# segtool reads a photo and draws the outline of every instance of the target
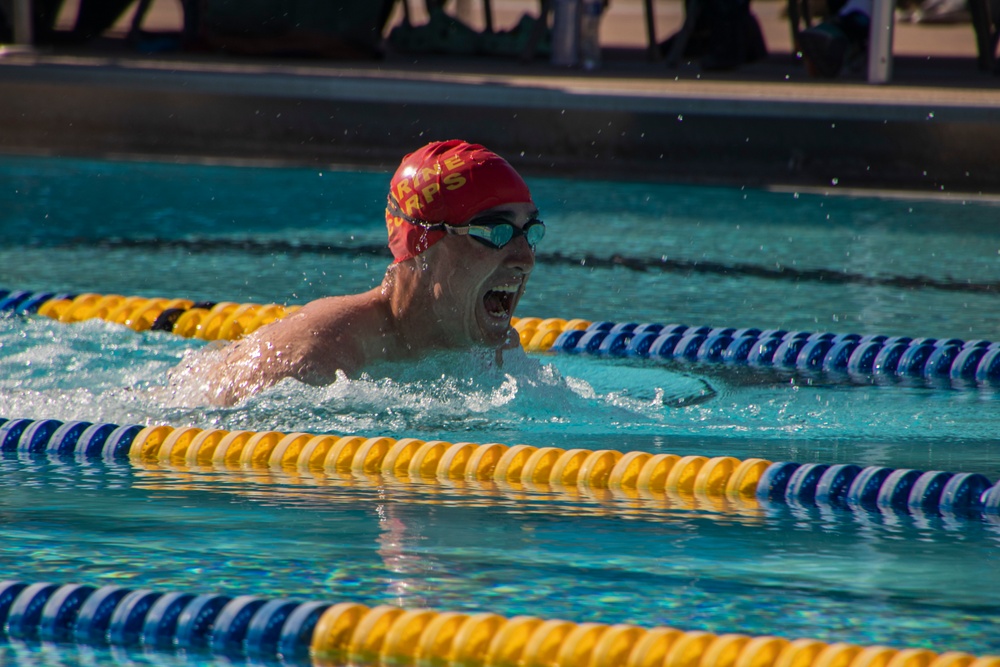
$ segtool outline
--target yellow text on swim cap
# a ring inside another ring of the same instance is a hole
[[[451,156],[440,163],[435,164],[436,169],[426,167],[416,170],[411,176],[402,178],[396,185],[394,193],[405,213],[410,216],[415,216],[414,211],[420,212],[425,204],[431,203],[440,192],[442,184],[446,190],[453,191],[465,185],[467,180],[462,174],[453,172],[466,164],[460,156]]]

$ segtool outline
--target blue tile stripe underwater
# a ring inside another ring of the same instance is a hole
[[[619,499],[654,498],[667,506],[708,507],[716,511],[757,511],[781,505],[840,508],[852,513],[902,513],[945,516],[957,521],[1000,521],[1000,486],[981,474],[790,462],[517,445],[460,443],[352,435],[234,431],[171,426],[0,418],[0,448],[5,456],[93,457],[127,461],[143,471],[203,466],[234,469],[317,470],[358,478],[399,479],[415,485],[450,480],[476,486],[485,495],[529,487],[572,497],[574,503],[612,504]],[[672,667],[795,667],[817,665],[836,667],[1000,667],[1000,657],[823,643],[815,641],[637,628],[485,614],[473,615],[357,605],[147,591],[68,584],[0,582],[0,625],[11,638],[64,639],[97,644],[201,647],[213,653],[278,656],[294,661],[429,661],[437,664],[668,665]],[[844,373],[858,380],[880,375],[953,382],[958,387],[1000,387],[1000,345],[991,342],[644,324],[522,318],[514,323],[527,350],[736,363],[807,372]],[[0,290],[0,313],[16,316],[45,315],[67,323],[98,317],[139,330],[161,330],[204,339],[236,338],[296,309],[273,304],[195,303],[189,300]]]

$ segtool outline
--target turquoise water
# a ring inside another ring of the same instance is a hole
[[[125,585],[158,589],[357,601],[655,626],[989,653],[1000,652],[999,523],[977,519],[767,505],[738,512],[727,507],[487,488],[426,487],[393,481],[225,471],[140,470],[114,462],[61,461],[8,456],[0,461],[0,579]],[[286,382],[234,408],[208,408],[168,383],[166,374],[187,355],[203,353],[204,344],[153,331],[140,334],[98,321],[67,325],[37,318],[0,318],[0,416],[419,437],[426,440],[516,443],[976,472],[1000,479],[1000,394],[992,390],[849,384],[709,365],[644,363],[571,356],[529,355],[496,372],[464,354],[431,359],[322,389]],[[1000,283],[1000,207],[991,201],[923,200],[533,178],[528,180],[550,229],[518,315],[530,315],[1000,340],[996,283]],[[363,290],[379,283],[386,261],[381,213],[386,173],[6,158],[0,161],[0,287],[299,304],[322,295]],[[225,658],[14,643],[0,644],[0,660],[19,665],[230,664]],[[620,264],[606,269],[600,261],[616,255]]]

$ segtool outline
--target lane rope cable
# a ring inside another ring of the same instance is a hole
[[[619,268],[635,272],[661,271],[665,273],[704,274],[796,282],[811,281],[830,285],[847,284],[985,294],[1000,294],[1000,282],[979,282],[937,279],[927,276],[879,276],[825,268],[803,269],[784,265],[768,266],[746,263],[726,263],[712,260],[633,256],[617,254],[602,256],[591,254],[570,254],[557,252],[537,252],[537,261],[552,265],[593,268]],[[45,247],[64,248],[94,247],[106,250],[182,251],[186,253],[240,252],[258,255],[272,255],[277,253],[349,256],[366,255],[392,257],[385,243],[358,244],[350,246],[326,243],[277,239],[262,240],[245,238],[200,237],[183,239],[147,238],[74,239],[69,242]]]

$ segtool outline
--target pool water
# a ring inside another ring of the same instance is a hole
[[[994,518],[870,512],[767,503],[740,511],[710,504],[576,497],[554,491],[416,484],[395,480],[253,471],[135,467],[123,462],[50,459],[8,454],[0,462],[0,579],[335,600],[651,626],[985,653],[1000,652],[1000,523]],[[159,332],[136,332],[95,320],[69,326],[36,316],[0,318],[0,417],[334,433],[750,458],[972,472],[1000,479],[1000,392],[994,389],[852,383],[713,365],[532,353],[495,370],[466,354],[444,355],[320,389],[287,381],[233,408],[208,407],[167,379],[171,369],[207,344]],[[528,178],[549,230],[518,315],[1000,340],[1000,205],[987,199],[928,199]],[[3,157],[0,161],[0,287],[299,304],[323,295],[361,291],[379,283],[387,261],[381,211],[388,174],[371,172]],[[148,650],[9,642],[0,644],[0,663],[20,665],[230,664],[227,658]]]

